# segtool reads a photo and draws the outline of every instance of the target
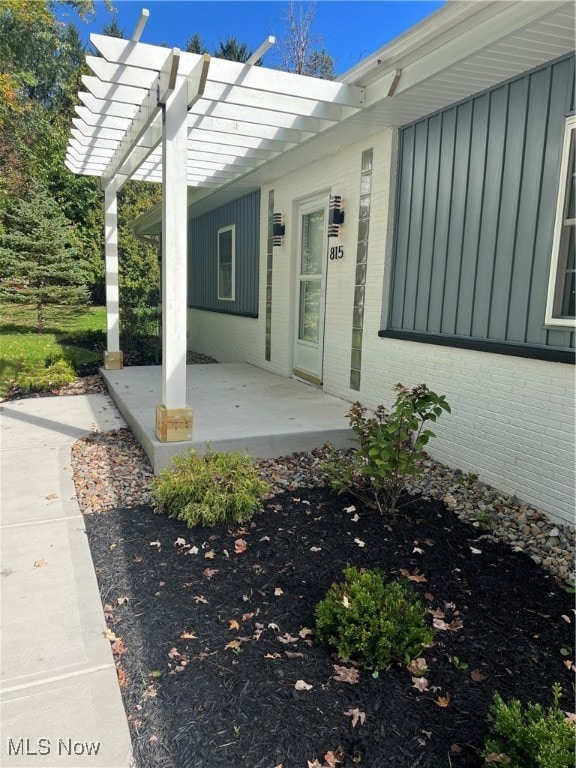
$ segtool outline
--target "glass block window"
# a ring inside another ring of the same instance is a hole
[[[366,275],[371,203],[373,148],[363,151],[361,160],[360,193],[356,269],[355,276],[354,303],[352,323],[352,339],[350,377],[350,388],[357,391],[360,389],[361,379],[362,345]]]

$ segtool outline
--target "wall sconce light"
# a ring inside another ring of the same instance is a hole
[[[342,197],[334,195],[330,196],[329,205],[328,230],[328,237],[339,237],[340,226],[344,220],[344,212],[341,207],[342,203]]]
[[[276,211],[273,215],[273,220],[272,235],[273,235],[272,242],[273,246],[282,246],[282,239],[285,233],[285,226],[282,222],[282,217],[281,213],[276,213]]]

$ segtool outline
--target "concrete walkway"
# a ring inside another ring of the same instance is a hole
[[[0,454],[1,486],[0,637],[1,647],[0,698],[0,765],[4,768],[36,766],[46,768],[127,768],[132,764],[130,739],[109,642],[104,638],[105,622],[83,520],[76,499],[72,477],[70,455],[71,444],[94,429],[104,431],[125,425],[109,397],[100,395],[29,399],[0,403],[1,433]]]

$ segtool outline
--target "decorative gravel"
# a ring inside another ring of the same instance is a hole
[[[428,459],[423,463],[422,473],[410,480],[406,490],[412,495],[422,494],[423,499],[439,499],[462,520],[472,523],[479,531],[481,540],[506,542],[516,551],[525,551],[538,564],[564,581],[573,579],[576,530],[574,526],[555,524],[542,512],[477,480],[475,476]],[[101,513],[117,508],[150,504],[151,469],[146,456],[128,428],[109,432],[92,434],[74,444],[72,451],[75,483],[80,507],[84,513]],[[298,454],[273,459],[261,459],[256,462],[261,476],[271,484],[273,493],[294,491],[298,488],[319,488],[328,484],[328,478],[321,465],[326,456],[325,448]]]

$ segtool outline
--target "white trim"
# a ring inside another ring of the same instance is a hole
[[[560,258],[560,251],[564,226],[564,215],[568,186],[570,147],[572,132],[576,131],[576,115],[572,115],[566,119],[563,143],[559,182],[559,189],[554,228],[554,233],[551,253],[550,270],[547,298],[545,321],[546,326],[570,328],[576,327],[576,318],[565,318],[555,317],[555,307],[557,303],[558,287],[558,270]]]
[[[235,297],[236,259],[236,225],[234,224],[219,228],[217,235],[217,296],[219,301],[235,301]],[[229,231],[232,233],[232,239],[231,243],[232,247],[231,270],[231,296],[225,296],[221,295],[220,276],[220,235]]]

